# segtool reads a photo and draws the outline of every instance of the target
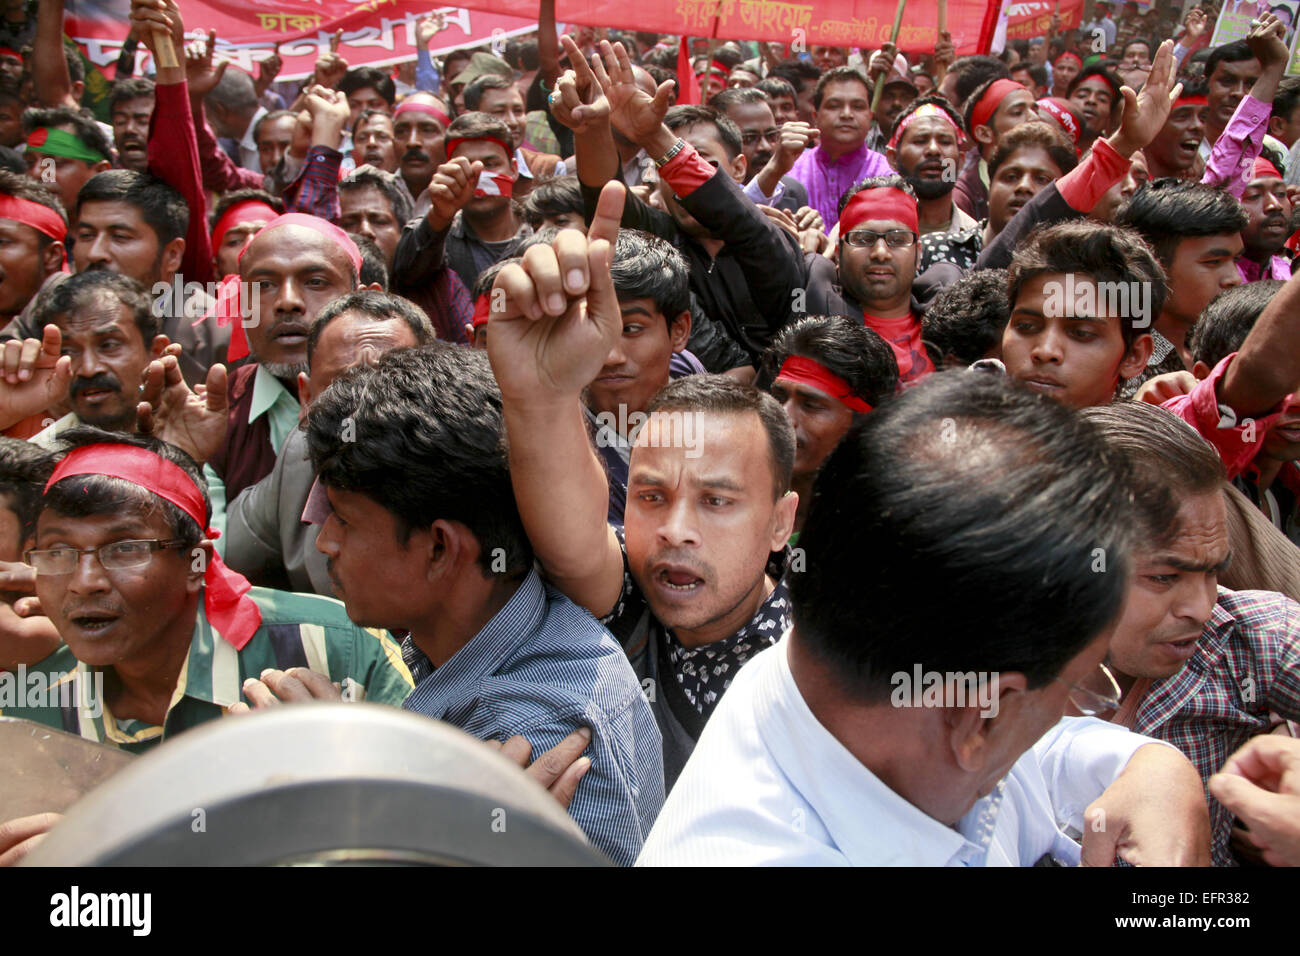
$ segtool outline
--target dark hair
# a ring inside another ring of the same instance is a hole
[[[954,81],[954,91],[957,101],[954,106],[964,103],[977,88],[995,79],[1010,78],[1010,72],[1006,64],[995,57],[984,55],[972,55],[961,57],[954,61],[948,72],[956,77]]]
[[[68,70],[70,82],[85,82],[86,74],[85,65],[81,58],[80,51],[72,42],[64,42],[63,47],[64,58]],[[31,62],[31,56],[24,57],[24,62]]]
[[[843,315],[808,315],[781,329],[761,357],[756,387],[769,391],[786,359],[793,355],[812,359],[846,382],[854,394],[874,408],[892,397],[898,390],[899,372],[893,348],[877,333],[859,321]]]
[[[1099,282],[1118,283],[1116,287],[1130,291],[1125,297],[1125,306],[1131,306],[1131,290],[1140,285],[1150,290],[1149,315],[1143,317],[1130,314],[1117,316],[1126,349],[1140,336],[1149,332],[1149,323],[1161,314],[1168,291],[1164,272],[1149,248],[1136,232],[1118,226],[1079,220],[1036,228],[1017,248],[1008,269],[1008,299],[1013,311],[1021,289],[1025,282],[1042,275],[1057,274],[1087,275]],[[1142,325],[1133,319],[1145,320]]]
[[[1280,117],[1284,122],[1288,121],[1291,115],[1300,103],[1300,77],[1294,76],[1287,76],[1280,81],[1272,103],[1271,117]]]
[[[357,247],[361,260],[357,281],[359,286],[379,285],[382,290],[387,291],[389,284],[389,275],[385,255],[375,241],[361,234],[348,232],[348,236]]]
[[[1220,493],[1227,475],[1217,451],[1188,424],[1169,411],[1144,402],[1128,401],[1082,409],[1081,414],[1100,434],[1113,453],[1123,458],[1128,468],[1137,543],[1144,550],[1158,550],[1169,546],[1179,536],[1180,526],[1176,515],[1185,496]]]
[[[1028,69],[1031,81],[1038,87],[1047,87],[1050,79],[1048,71],[1046,66],[1042,64],[1029,64]]]
[[[313,465],[324,485],[366,495],[393,514],[399,527],[399,542],[405,546],[415,528],[427,528],[440,518],[465,524],[480,543],[479,564],[485,577],[490,576],[494,552],[504,555],[508,573],[521,574],[531,566],[534,557],[515,504],[508,467],[500,394],[484,352],[440,342],[416,349],[398,349],[383,355],[375,365],[362,365],[341,374],[307,411],[307,438]]]
[[[1150,57],[1154,48],[1151,38],[1140,36],[1135,36],[1126,41],[1121,50],[1121,55],[1126,55],[1128,48],[1135,44],[1140,44],[1146,47],[1148,57]]]
[[[783,409],[770,394],[720,374],[696,374],[671,381],[651,399],[646,411],[648,415],[672,411],[757,415],[767,433],[774,484],[774,501],[789,491],[795,455],[795,438],[793,429]]]
[[[209,218],[209,228],[214,227],[219,220],[230,208],[239,203],[247,201],[256,201],[264,203],[271,207],[279,214],[284,214],[284,205],[280,199],[261,189],[240,189],[222,194]]]
[[[852,185],[839,199],[837,206],[837,215],[842,214],[844,209],[853,196],[862,190],[878,188],[894,188],[910,197],[915,203],[916,199],[915,189],[902,177],[896,174],[892,174],[865,178]]]
[[[1178,246],[1185,238],[1237,234],[1248,225],[1249,217],[1236,199],[1224,190],[1167,176],[1150,182],[1137,191],[1118,211],[1115,217],[1115,224],[1136,230],[1150,245],[1166,269],[1171,265]]]
[[[152,79],[145,77],[130,77],[118,80],[112,86],[110,96],[110,113],[116,110],[119,104],[129,100],[155,97],[155,84]]]
[[[797,98],[796,90],[789,80],[773,73],[755,83],[753,88],[767,95],[772,102],[780,97],[788,97],[793,100]]]
[[[1105,81],[1110,88],[1112,96],[1112,108],[1122,101],[1121,88],[1123,84],[1110,64],[1104,61],[1099,61],[1084,66],[1071,82],[1067,90],[1067,98],[1072,95],[1082,83],[1093,77],[1099,77]]]
[[[309,366],[318,342],[326,327],[343,313],[354,313],[363,317],[382,322],[399,319],[405,322],[412,332],[418,346],[426,345],[436,340],[436,334],[426,313],[417,305],[403,297],[393,294],[371,290],[359,290],[334,299],[320,310],[313,322],[307,339],[307,358]]]
[[[1223,62],[1239,62],[1254,59],[1255,55],[1245,39],[1219,45],[1210,51],[1205,61],[1204,75],[1207,80],[1211,79],[1218,65]]]
[[[573,214],[580,217],[584,215],[584,203],[576,174],[544,180],[536,184],[522,202],[524,217],[534,229],[539,228],[546,217],[564,214]]]
[[[250,74],[234,67],[226,69],[219,81],[205,97],[205,101],[238,113],[254,113],[258,107],[258,99],[254,82]]]
[[[340,82],[338,88],[347,97],[361,89],[372,88],[392,107],[397,99],[394,80],[382,70],[367,66],[360,66],[348,71]]]
[[[764,92],[754,87],[742,88],[727,88],[714,95],[710,100],[708,106],[725,114],[731,108],[743,105],[770,105],[770,100]]]
[[[31,442],[0,436],[0,494],[8,495],[10,508],[17,517],[20,527],[20,542],[34,534],[44,486],[54,468],[54,457],[51,452]]]
[[[122,202],[139,210],[144,221],[155,234],[160,248],[175,239],[185,237],[189,221],[189,209],[184,199],[178,191],[164,181],[149,174],[123,169],[113,169],[99,173],[90,178],[78,192],[76,214],[89,202]]]
[[[742,139],[739,129],[732,120],[722,113],[710,107],[686,104],[679,104],[669,108],[665,116],[664,123],[670,131],[675,132],[702,124],[711,125],[715,129],[717,136],[729,159],[735,159],[742,151]]]
[[[812,62],[795,58],[784,60],[769,69],[768,76],[780,78],[786,80],[795,91],[796,96],[809,86],[814,85],[819,81],[821,74],[818,68]]]
[[[204,503],[204,521],[202,527],[176,505],[152,492],[124,479],[97,474],[67,476],[56,483],[43,494],[42,507],[65,517],[84,517],[114,514],[129,514],[147,518],[157,510],[166,518],[173,536],[183,542],[186,549],[193,549],[202,539],[212,515],[207,483],[200,468],[182,449],[156,438],[137,433],[111,432],[83,424],[59,435],[60,453],[95,444],[114,444],[145,449],[180,467],[198,488]]]
[[[393,117],[391,113],[376,109],[370,108],[366,108],[360,112],[353,126],[354,131],[364,124],[367,124],[376,117],[381,117],[393,122]]]
[[[918,661],[935,672],[1023,672],[1032,690],[1049,682],[1120,613],[1128,587],[1130,541],[1127,469],[1074,410],[1036,395],[1001,376],[955,370],[931,375],[856,424],[821,467],[800,541],[807,569],[789,577],[794,623],[801,646],[831,669],[846,692],[869,703],[889,698],[894,674],[911,672]],[[1105,573],[1095,573],[1099,554],[1105,557]]]
[[[31,108],[24,111],[22,121],[24,132],[29,134],[37,128],[54,127],[71,127],[72,134],[83,146],[101,155],[106,162],[112,155],[110,140],[95,121],[88,118],[80,112],[69,107],[45,108]]]
[[[539,53],[537,39],[529,39],[525,40],[511,39],[507,43],[504,57],[512,68],[524,72],[539,69]]]
[[[518,255],[504,258],[493,263],[479,273],[474,282],[471,292],[472,299],[477,300],[480,296],[489,294],[500,271],[508,264],[516,264],[522,261],[522,255]],[[549,232],[549,228],[538,231],[533,235]]]
[[[924,106],[933,106],[942,110],[949,118],[960,133],[964,134],[967,128],[962,116],[953,108],[943,96],[936,94],[926,94],[911,101],[902,111],[895,122],[894,129],[900,129],[907,118]]]
[[[44,206],[54,212],[62,219],[66,230],[67,222],[67,215],[59,198],[51,186],[36,181],[27,176],[4,169],[0,169],[0,194],[31,201]],[[39,241],[39,249],[44,250],[53,239],[39,230],[35,230]]]
[[[467,86],[463,92],[463,99],[465,108],[468,112],[478,110],[484,93],[489,90],[508,90],[516,87],[516,81],[509,77],[493,73],[486,73],[476,79]]]
[[[960,279],[941,291],[922,316],[922,339],[936,367],[942,367],[947,358],[951,357],[966,366],[984,357],[1000,340],[1011,315],[1006,269],[978,269],[964,274]]]
[[[368,167],[363,166],[356,169],[340,180],[337,187],[340,192],[374,187],[389,201],[393,215],[399,224],[404,224],[414,216],[414,204],[409,190],[397,175],[372,166]]]
[[[962,109],[962,116],[966,130],[973,131],[974,127],[974,114],[981,99],[992,85],[1005,77],[993,77],[978,86],[963,100]],[[997,108],[996,106],[990,115],[990,123]]]
[[[641,66],[653,75],[655,70],[664,70],[672,72],[674,81],[676,78],[675,68],[677,61],[677,51],[669,48],[655,48],[648,52],[643,59]]]
[[[647,298],[652,301],[671,327],[673,321],[682,313],[690,310],[689,268],[683,255],[670,242],[636,229],[620,229],[615,243],[611,265],[611,273],[616,293],[620,300]]]
[[[161,331],[161,320],[152,307],[151,297],[139,282],[127,276],[102,270],[74,274],[44,289],[38,294],[33,309],[33,318],[38,329],[53,323],[56,316],[66,315],[83,308],[98,305],[105,296],[111,296],[131,313],[145,349],[149,350],[154,339]]]
[[[467,111],[456,117],[446,129],[446,141],[448,142],[455,138],[476,139],[492,137],[506,145],[507,159],[512,158],[514,152],[507,147],[512,141],[508,127],[498,117],[478,111]]]
[[[1188,334],[1187,344],[1194,360],[1202,362],[1212,369],[1226,356],[1239,350],[1270,300],[1286,284],[1279,280],[1261,280],[1229,288],[1218,293],[1205,308]]]
[[[871,99],[873,87],[865,76],[858,69],[846,65],[830,69],[819,78],[814,91],[812,102],[815,109],[820,109],[826,87],[833,83],[855,82],[861,84],[866,91],[867,99]]]
[[[997,148],[987,164],[990,180],[1013,153],[1022,148],[1042,148],[1059,170],[1058,177],[1074,169],[1078,163],[1078,155],[1062,134],[1049,124],[1039,121],[1031,121],[1018,125],[1000,137]]]
[[[651,62],[645,62],[641,67],[652,77],[657,89],[664,81],[671,81],[674,85],[674,96],[680,96],[680,84],[675,72],[671,69],[657,65]]]
[[[295,114],[289,110],[282,109],[270,111],[262,115],[253,126],[252,131],[254,143],[260,142],[260,132],[265,123],[277,121],[284,118],[295,118]]]

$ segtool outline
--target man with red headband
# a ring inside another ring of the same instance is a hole
[[[1062,98],[1067,98],[1069,86],[1082,68],[1082,58],[1075,52],[1067,50],[1061,53],[1052,64],[1052,96]]]
[[[396,644],[384,633],[354,626],[337,600],[250,587],[246,579],[227,568],[213,549],[208,495],[197,465],[179,449],[155,439],[83,428],[64,433],[67,451],[47,483],[33,548],[23,556],[36,570],[36,588],[42,609],[58,629],[66,645],[42,664],[54,693],[45,707],[6,709],[5,716],[26,718],[133,752],[145,751],[176,734],[221,716],[243,699],[242,686],[268,669],[302,668],[346,684],[352,698],[399,706],[414,685]]]
[[[26,309],[37,293],[50,278],[61,273],[64,268],[66,234],[68,229],[65,213],[57,197],[46,187],[5,170],[0,172],[0,328],[7,326]]]
[[[956,205],[977,221],[988,217],[988,177],[987,162],[996,151],[1002,136],[1014,127],[1035,117],[1035,100],[1032,92],[1010,79],[995,78],[976,88],[966,100],[962,109],[965,126],[977,150],[958,175],[954,195]]]
[[[451,119],[444,104],[431,93],[419,92],[406,97],[394,111],[392,119],[397,167],[412,196],[420,200],[441,163],[445,160],[444,138]]]
[[[1202,171],[1202,162],[1199,152],[1201,142],[1204,137],[1209,113],[1206,84],[1203,78],[1191,78],[1184,82],[1183,91],[1171,109],[1168,120],[1144,152],[1152,179],[1171,177],[1198,180]]]
[[[976,226],[977,222],[953,202],[953,194],[956,183],[954,173],[958,166],[965,137],[961,118],[941,96],[926,96],[914,101],[899,117],[886,150],[887,159],[919,197],[919,229],[922,235],[935,233],[954,234]]]
[[[511,199],[517,175],[509,131],[500,120],[477,111],[459,116],[448,128],[445,144],[448,161],[439,167],[426,193],[431,203],[425,216],[406,228],[398,245],[393,268],[395,291],[426,286],[445,263],[460,279],[467,289],[473,287],[478,274],[495,262],[513,255],[520,241],[532,232],[517,214]]]
[[[1068,97],[1083,113],[1085,122],[1082,142],[1085,147],[1089,145],[1097,138],[1109,135],[1113,130],[1119,107],[1123,99],[1121,92],[1122,83],[1112,69],[1104,62],[1094,62],[1085,67],[1071,84]]]
[[[268,223],[285,212],[282,202],[263,190],[240,189],[223,196],[214,210],[211,232],[211,245],[214,257],[215,275],[224,277],[238,272],[240,255],[250,239]]]

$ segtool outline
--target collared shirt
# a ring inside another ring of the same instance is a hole
[[[1064,718],[1018,760],[990,795],[977,801],[953,827],[941,823],[886,786],[823,726],[806,704],[792,676],[787,657],[789,636],[745,665],[716,711],[647,840],[638,865],[715,865],[1030,866],[1046,856],[1066,865],[1078,864],[1082,850],[1066,831],[1084,831],[1083,812],[1119,774],[1139,747],[1157,742],[1092,718]]]
[[[1220,586],[1211,619],[1203,628],[1193,657],[1173,676],[1153,683],[1140,704],[1134,726],[1137,732],[1173,743],[1194,763],[1207,785],[1210,776],[1219,771],[1232,753],[1254,736],[1270,731],[1270,710],[1290,720],[1300,719],[1300,605],[1283,595],[1264,591],[1231,591]],[[1212,827],[1212,852],[1216,866],[1235,865],[1230,846],[1233,815],[1208,793]]]
[[[351,153],[351,143],[345,141],[339,150],[321,145],[311,147],[301,168],[293,179],[284,186],[281,194],[287,212],[297,212],[316,216],[330,222],[337,222],[341,215],[338,187],[344,156]]]
[[[751,620],[728,638],[695,648],[687,648],[653,614],[630,569],[622,526],[615,527],[624,563],[623,587],[615,606],[601,621],[621,644],[637,676],[649,690],[652,711],[663,738],[665,780],[670,790],[713,712],[742,665],[756,653],[776,642],[792,620],[785,575],[792,557],[789,548],[770,557],[766,571],[776,584],[759,606]]]
[[[254,134],[259,120],[269,112],[265,107],[260,105],[251,119],[241,140],[237,141],[240,157],[240,166],[253,172],[263,172],[260,166],[260,159]]]
[[[1260,154],[1271,111],[1271,105],[1246,94],[1238,105],[1223,132],[1210,149],[1200,183],[1220,188],[1239,199],[1253,177],[1254,162]]]
[[[139,753],[182,731],[224,715],[232,704],[241,701],[242,682],[268,668],[306,667],[339,683],[347,677],[356,684],[357,693],[368,701],[400,706],[414,684],[396,643],[385,632],[361,628],[351,623],[341,602],[327,597],[253,588],[248,592],[262,612],[262,624],[242,650],[237,650],[208,622],[200,599],[188,656],[182,667],[162,726],[114,716],[101,696],[103,669],[79,663],[65,644],[39,665],[50,678],[51,698],[43,707],[5,708],[4,716],[27,718],[98,742],[112,744]]]
[[[1275,255],[1270,257],[1266,266],[1254,262],[1243,256],[1236,260],[1237,269],[1244,283],[1254,282],[1268,279],[1286,281],[1292,277],[1292,266],[1289,258],[1281,255]]]
[[[288,435],[299,423],[300,401],[271,373],[262,365],[258,365],[254,374],[253,394],[247,421],[251,424],[263,415],[267,416],[272,447],[278,455]],[[212,506],[211,527],[224,535],[226,520],[226,497],[224,481],[210,465],[205,464],[204,473]],[[224,557],[224,541],[218,537],[216,545]]]
[[[838,204],[844,193],[861,180],[870,177],[890,175],[894,172],[883,155],[868,148],[864,142],[862,146],[832,161],[821,145],[802,153],[788,174],[803,184],[808,192],[808,202],[822,217],[828,228],[838,222]]]
[[[974,267],[983,249],[983,231],[987,222],[976,221],[954,204],[954,216],[948,231],[931,233],[921,236],[919,241],[920,251],[916,272],[918,276],[931,266],[941,262],[952,263],[964,272]],[[961,220],[974,223],[963,228],[957,228],[960,216]]]
[[[415,228],[418,241],[425,244],[441,243],[444,249],[443,261],[460,279],[466,289],[472,289],[479,274],[499,260],[515,255],[519,244],[533,233],[528,223],[522,223],[514,236],[506,240],[495,242],[488,242],[479,238],[465,221],[462,213],[457,213],[449,228],[441,234],[435,233],[428,223],[427,218],[421,218]]]
[[[593,843],[619,865],[632,864],[665,798],[660,739],[648,702],[619,645],[593,618],[542,580],[534,568],[506,604],[472,640],[436,669],[408,636],[401,651],[418,683],[403,705],[406,709],[450,723],[479,738],[503,740],[517,733],[529,740],[534,759],[582,725],[590,728],[593,736],[587,753],[593,765],[580,782],[568,812]]]

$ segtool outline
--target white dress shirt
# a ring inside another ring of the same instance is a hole
[[[1078,865],[1082,850],[1066,831],[1083,832],[1083,811],[1118,776],[1138,747],[1159,742],[1093,718],[1065,718],[1020,758],[990,796],[980,799],[953,828],[936,820],[887,787],[826,730],[809,709],[794,682],[787,659],[790,635],[754,657],[738,674],[709,721],[645,843],[637,865],[704,865],[1031,866],[1047,853],[1060,864]]]

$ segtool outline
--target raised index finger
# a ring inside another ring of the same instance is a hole
[[[571,36],[566,34],[561,37],[561,43],[570,63],[576,79],[584,86],[593,82],[595,78],[589,65]]]

